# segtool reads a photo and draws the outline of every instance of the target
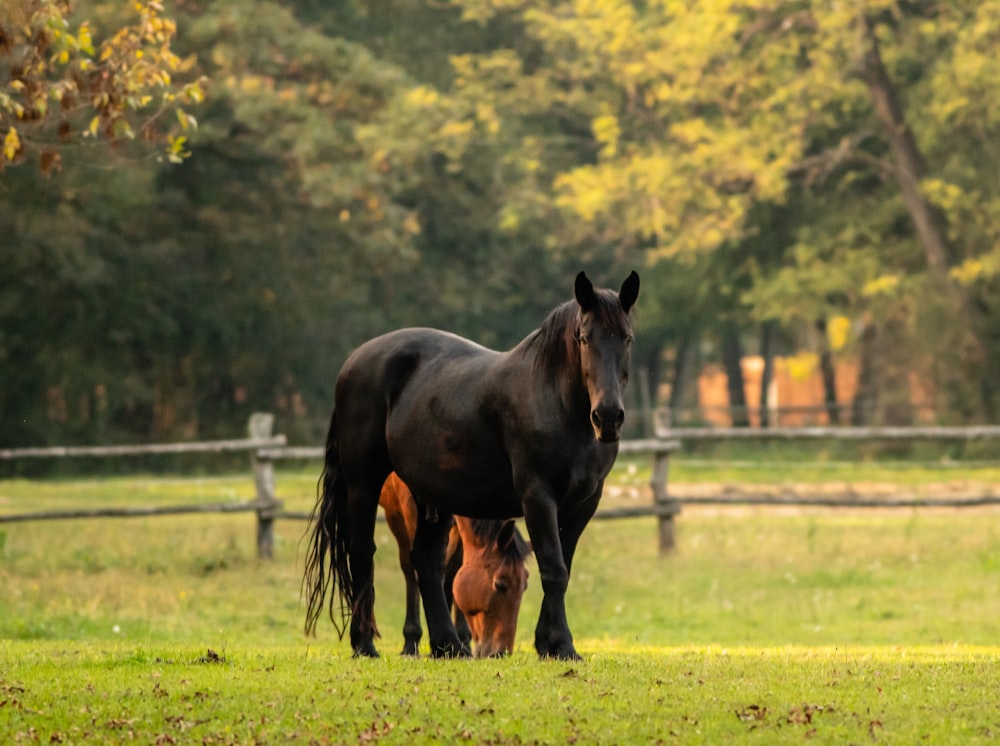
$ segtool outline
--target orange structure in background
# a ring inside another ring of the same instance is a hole
[[[810,352],[794,356],[774,358],[774,370],[767,398],[767,406],[771,410],[770,425],[791,427],[829,424],[824,407],[824,391],[818,356]],[[720,366],[715,364],[704,367],[698,381],[699,420],[708,424],[728,427],[732,422],[725,370]],[[854,398],[858,375],[858,362],[850,359],[835,361],[837,400],[841,415],[841,424],[849,424],[850,408]],[[764,362],[761,356],[754,355],[742,358],[746,402],[749,412],[751,426],[759,426],[760,392]],[[931,388],[914,374],[910,376],[911,400],[915,412],[933,411]]]

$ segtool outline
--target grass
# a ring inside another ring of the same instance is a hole
[[[518,655],[499,661],[428,661],[386,656],[378,660],[358,660],[302,647],[236,645],[216,657],[178,644],[134,647],[120,643],[71,645],[63,642],[34,644],[0,643],[5,669],[0,688],[5,714],[0,731],[6,742],[77,743],[358,743],[374,741],[391,744],[472,742],[498,744],[553,743],[802,743],[986,743],[1000,734],[1000,704],[995,686],[997,649],[869,647],[844,649],[679,647],[641,649],[587,644],[585,662],[569,665]]]
[[[0,531],[0,742],[103,743],[447,742],[500,743],[697,743],[740,742],[975,743],[1000,738],[1000,648],[1000,527],[990,509],[862,511],[688,508],[678,517],[676,553],[658,557],[653,519],[593,522],[582,539],[566,602],[583,663],[537,662],[530,645],[541,596],[533,564],[514,656],[500,661],[401,660],[402,586],[388,529],[379,527],[376,579],[382,659],[354,661],[328,622],[321,625],[318,639],[303,639],[299,590],[304,522],[278,521],[275,560],[257,561],[251,514],[7,524]],[[80,480],[0,482],[0,512],[79,506],[213,502],[252,496],[250,475],[187,480],[134,477]],[[870,465],[840,473],[846,481],[887,483],[895,476],[900,489],[954,478]],[[312,507],[315,469],[279,473],[278,492],[292,510]],[[633,501],[634,487],[648,482],[648,466],[624,460],[614,474],[608,503]],[[673,481],[725,480],[729,477],[678,462],[670,472]],[[752,478],[766,484],[802,478],[763,465]],[[986,468],[961,472],[962,482],[989,485],[996,473]]]

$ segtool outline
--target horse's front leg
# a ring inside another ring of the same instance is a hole
[[[523,501],[525,522],[537,561],[543,592],[541,610],[535,632],[535,647],[540,658],[552,658],[564,660],[579,660],[580,656],[575,649],[565,610],[565,596],[569,579],[569,569],[565,560],[561,541],[557,506],[549,490],[537,487],[526,492]]]
[[[468,649],[463,646],[451,617],[449,604],[446,598],[444,587],[446,545],[451,525],[451,516],[443,513],[429,516],[420,504],[419,516],[411,555],[422,597],[432,657],[459,657],[468,655]]]

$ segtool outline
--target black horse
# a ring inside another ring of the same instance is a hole
[[[421,327],[395,331],[365,342],[349,356],[339,374],[303,583],[308,600],[305,631],[313,633],[332,582],[340,595],[340,624],[335,618],[332,592],[328,611],[341,636],[350,617],[350,640],[355,655],[376,656],[373,575],[374,533],[380,493],[388,475],[395,470],[410,488],[421,509],[412,550],[433,656],[457,656],[463,652],[443,591],[444,556],[452,513],[487,520],[523,516],[537,559],[544,595],[534,643],[540,657],[579,659],[566,618],[565,595],[578,539],[598,506],[605,478],[615,462],[624,415],[623,393],[627,382],[633,333],[629,313],[639,294],[639,276],[632,271],[619,292],[597,289],[581,271],[575,281],[575,299],[556,307],[537,330],[508,352],[496,352],[449,333]]]

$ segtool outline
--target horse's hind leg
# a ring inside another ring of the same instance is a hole
[[[350,634],[351,644],[355,656],[379,657],[373,640],[379,636],[374,613],[374,555],[376,548],[374,537],[382,481],[378,479],[348,486],[349,539],[349,560],[354,601],[351,615]]]
[[[418,522],[411,556],[416,570],[425,614],[432,655],[436,657],[456,657],[469,655],[468,648],[463,646],[451,617],[449,605],[445,595],[444,585],[446,544],[452,521],[450,515],[441,513],[429,516],[420,504]]]

